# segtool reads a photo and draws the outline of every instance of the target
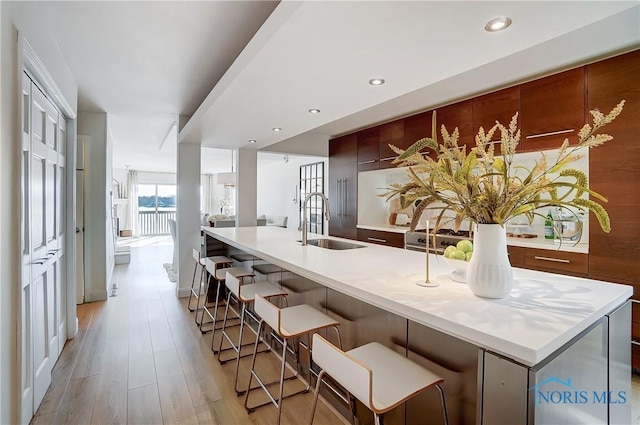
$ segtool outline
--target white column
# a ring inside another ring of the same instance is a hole
[[[237,182],[236,205],[236,222],[238,227],[247,226],[256,226],[257,220],[257,151],[254,149],[247,149],[239,148],[237,158]]]
[[[200,227],[200,156],[201,148],[199,144],[178,143],[177,174],[177,224],[178,276],[177,297],[185,297],[189,295],[194,265],[194,260],[192,254],[194,248],[200,249],[201,242]]]

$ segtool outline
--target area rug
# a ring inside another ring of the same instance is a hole
[[[175,282],[177,281],[177,277],[171,263],[164,263],[163,265],[167,273],[167,275],[169,279],[171,282]]]

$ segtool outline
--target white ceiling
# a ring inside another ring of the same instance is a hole
[[[201,142],[205,146],[219,148],[249,147],[318,155],[325,151],[328,137],[434,106],[594,58],[612,51],[620,51],[640,45],[639,1],[582,1],[410,2],[390,1],[234,2],[212,1],[204,2],[42,2],[42,9],[79,85],[79,109],[105,110],[109,114],[114,146],[114,165],[145,169],[175,167],[175,147],[163,140],[173,140],[178,115],[194,115],[178,137],[186,142]],[[512,17],[513,25],[504,32],[489,34],[482,29],[487,21],[502,14]],[[384,77],[388,83],[374,88],[366,84],[371,77]],[[323,112],[313,115],[306,110],[317,107]],[[276,126],[284,128],[280,133],[270,130]],[[248,146],[249,138],[259,142]]]

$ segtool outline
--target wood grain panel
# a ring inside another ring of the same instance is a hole
[[[100,376],[89,376],[82,378],[71,380],[67,389],[56,420],[59,423],[70,424],[86,425],[90,423],[97,389],[99,384]]]
[[[521,85],[520,92],[522,119],[522,139],[521,146],[523,151],[558,148],[564,139],[568,138],[571,144],[577,143],[577,134],[585,122],[585,90],[584,67],[574,69],[529,82]],[[532,138],[526,138],[565,130],[573,130],[568,133]]]
[[[379,126],[379,155],[380,159],[379,168],[383,169],[396,167],[392,163],[393,159],[395,159],[397,155],[389,146],[390,144],[402,149],[406,149],[408,146],[404,137],[404,120],[397,120]]]
[[[105,346],[104,358],[96,392],[96,397],[102,402],[95,405],[92,413],[91,424],[121,424],[127,421],[127,387],[128,369],[122,366],[128,363],[128,336],[126,335],[121,337],[108,339]]]
[[[640,50],[635,51],[587,66],[588,96],[588,108],[607,112],[621,100],[626,99],[625,108],[622,113],[614,122],[603,129],[607,133],[613,135],[613,140],[590,151],[590,187],[607,197],[609,201],[605,206],[610,216],[612,229],[609,234],[603,233],[598,227],[594,216],[590,214],[590,260],[589,271],[590,275],[603,277],[607,279],[623,279],[640,284],[640,247],[638,243],[640,236],[640,219],[637,208],[640,202],[640,191],[638,185],[640,177]]]
[[[360,241],[378,244],[387,246],[400,248],[404,248],[404,233],[388,232],[374,230],[364,229],[357,229],[358,239]]]
[[[520,86],[515,86],[477,97],[472,99],[473,119],[473,129],[476,135],[480,128],[483,128],[486,132],[495,125],[496,120],[507,127],[515,113],[520,112]],[[500,132],[496,132],[492,140],[496,141],[500,141]],[[519,114],[519,124],[522,117]]]
[[[586,277],[588,270],[588,255],[579,253],[552,250],[527,248],[524,253],[524,263],[525,267],[533,269],[577,276],[582,276]]]
[[[181,368],[179,358],[175,348],[166,350],[154,352],[154,356],[156,368],[161,409],[164,423],[177,424],[197,424],[198,422],[190,395],[188,386]]]
[[[156,384],[152,384],[128,390],[127,423],[131,424],[150,425],[154,425],[163,423],[162,414],[158,392]]]
[[[475,144],[475,130],[473,126],[472,102],[470,99],[460,102],[437,109],[436,114],[436,118],[438,133],[438,144],[443,143],[442,132],[442,126],[445,127],[449,134],[453,134],[456,127],[459,131],[458,146],[467,146],[467,153]]]
[[[405,145],[408,147],[412,145],[420,139],[432,136],[432,111],[428,111],[408,117],[404,119],[404,137]],[[433,158],[436,158],[436,151],[430,150],[428,151],[423,151]]]
[[[379,168],[379,127],[374,127],[357,132],[357,149],[358,171],[374,170]]]

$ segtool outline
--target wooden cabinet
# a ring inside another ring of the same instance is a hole
[[[379,168],[379,129],[378,126],[357,132],[357,167],[358,171],[374,170]]]
[[[334,139],[329,142],[329,204],[332,218],[329,222],[329,235],[351,239],[356,239],[357,205],[357,139],[356,134],[353,134]]]
[[[432,111],[427,111],[404,119],[404,142],[407,147],[411,146],[417,141],[423,138],[432,136]],[[437,156],[435,151],[429,151],[428,153],[433,159]],[[427,153],[427,149],[423,152]]]
[[[544,249],[526,248],[524,252],[524,268],[582,277],[587,277],[588,269],[588,254]]]
[[[594,215],[590,213],[589,240],[590,247],[589,278],[598,279],[634,285],[634,299],[640,299],[640,247],[637,242],[640,238],[640,213],[638,209],[640,202],[640,191],[638,187],[640,180],[640,49],[632,52],[589,65],[587,69],[588,92],[587,105],[589,110],[596,108],[603,112],[609,112],[622,98],[626,101],[623,112],[614,122],[606,126],[602,131],[613,136],[612,140],[592,150],[589,156],[590,188],[608,197],[608,202],[604,205],[610,217],[612,230],[608,235],[601,230]],[[635,304],[633,309],[632,338],[640,342],[640,308]],[[640,347],[634,345],[632,363],[635,371],[640,372]]]
[[[396,167],[392,162],[396,157],[396,153],[389,148],[389,144],[393,145],[399,148],[404,149],[410,146],[406,142],[404,136],[404,120],[397,120],[379,126],[379,169]]]
[[[481,96],[472,99],[472,107],[474,138],[481,126],[487,133],[495,124],[497,120],[507,128],[511,120],[515,113],[520,111],[520,87],[516,86]],[[492,141],[500,142],[501,133],[498,130],[493,136]],[[495,148],[497,153],[499,147],[499,143]],[[521,115],[519,115],[519,123],[520,125]],[[475,139],[472,144],[475,146]]]
[[[573,276],[587,277],[588,269],[589,255],[587,254],[555,250],[553,249],[541,249],[516,246],[508,246],[509,259],[512,267],[523,268]]]
[[[571,144],[577,143],[579,131],[585,123],[585,88],[584,67],[577,68],[520,85],[522,139],[520,145],[523,151],[551,149],[559,148],[564,139],[568,138]]]
[[[390,232],[375,230],[363,229],[357,228],[357,240],[360,241],[378,244],[387,246],[400,248],[404,248],[404,233]]]
[[[436,113],[437,135],[438,144],[442,144],[443,140],[441,131],[443,124],[448,132],[451,135],[457,127],[459,131],[458,145],[461,147],[466,144],[467,148],[467,153],[475,144],[475,135],[472,118],[472,100],[467,100],[437,109]]]

